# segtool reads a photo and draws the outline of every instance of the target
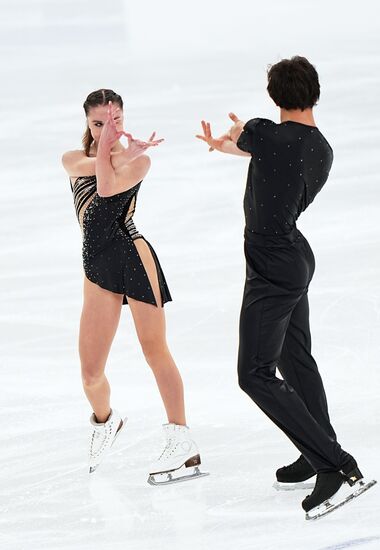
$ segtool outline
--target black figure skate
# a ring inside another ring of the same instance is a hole
[[[376,484],[376,480],[365,481],[354,459],[350,462],[342,467],[341,471],[335,471],[318,473],[315,487],[312,493],[303,500],[302,506],[306,513],[306,520],[318,519],[332,512],[338,508],[344,505],[363,493]]]
[[[315,477],[316,473],[308,461],[307,461],[302,454],[296,461],[289,465],[279,468],[276,472],[277,481],[272,486],[277,490],[313,489],[316,480],[312,479],[310,483],[305,483],[305,481]]]

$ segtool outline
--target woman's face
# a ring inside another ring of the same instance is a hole
[[[91,108],[87,116],[87,122],[93,138],[96,143],[98,143],[103,126],[107,120],[108,114],[108,105],[99,105]],[[123,130],[123,110],[121,109],[115,113],[114,118],[118,132]],[[112,106],[113,110],[119,108],[119,104],[113,102]]]

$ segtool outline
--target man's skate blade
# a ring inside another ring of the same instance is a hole
[[[147,481],[150,485],[157,486],[173,484],[196,479],[202,477],[208,476],[210,472],[201,472],[198,467],[194,467],[192,474],[188,474],[180,475],[180,473],[184,469],[178,469],[180,470],[165,473],[157,474],[150,474]]]
[[[343,498],[338,497],[339,492],[335,495],[336,503],[334,497],[318,506],[306,513],[305,520],[316,520],[323,517],[350,502],[362,494],[375,485],[378,481],[374,480],[367,482],[363,480],[359,480],[355,485],[350,488],[351,490],[350,494]]]
[[[276,481],[275,483],[274,481],[273,488],[274,488],[278,491],[284,491],[303,490],[307,490],[314,489],[315,484],[315,480],[314,482],[307,481],[294,483],[284,483]]]

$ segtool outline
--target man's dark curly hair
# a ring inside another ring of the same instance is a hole
[[[284,59],[277,63],[269,66],[267,71],[268,81],[267,91],[277,106],[288,110],[297,109],[303,110],[314,106],[318,101],[320,94],[320,88],[318,74],[314,66],[304,57],[299,56],[295,56],[290,59]]]

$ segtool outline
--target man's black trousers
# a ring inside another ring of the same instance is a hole
[[[342,450],[329,419],[326,397],[322,381],[316,363],[311,354],[311,339],[309,323],[308,287],[314,273],[315,265],[314,255],[308,242],[298,229],[294,228],[291,233],[284,236],[245,235],[244,250],[246,258],[246,280],[240,317],[238,365],[239,385],[275,424],[286,434],[317,472],[337,470],[352,457]],[[276,376],[276,367],[280,371],[283,381]]]

